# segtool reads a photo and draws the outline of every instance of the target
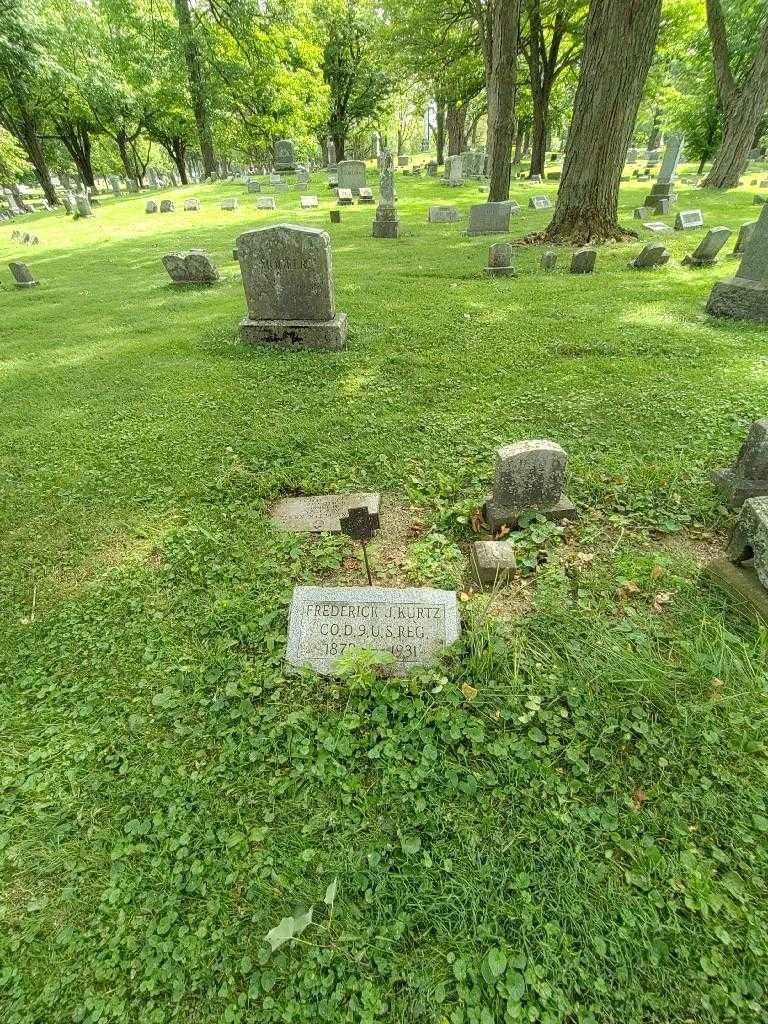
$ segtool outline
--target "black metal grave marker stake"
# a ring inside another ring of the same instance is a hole
[[[348,536],[361,542],[363,557],[368,578],[369,585],[373,586],[372,578],[367,554],[366,543],[372,539],[380,524],[378,513],[372,513],[364,506],[348,510],[347,516],[340,518],[341,532]]]

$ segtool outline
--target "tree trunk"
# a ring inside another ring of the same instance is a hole
[[[446,130],[448,138],[448,152],[451,156],[459,154],[465,150],[465,129],[467,113],[467,107],[449,104],[446,113]]]
[[[190,12],[189,0],[174,0],[175,9],[186,62],[193,110],[200,144],[205,176],[210,176],[216,172],[216,163],[201,61],[194,35]]]
[[[661,0],[592,0],[587,23],[585,44],[566,156],[554,216],[544,234],[545,241],[583,244],[593,241],[634,237],[618,225],[618,192],[628,144],[652,59],[660,21]]]
[[[337,163],[340,161],[345,159],[345,149],[346,137],[342,134],[333,134],[332,139],[334,144],[335,158]]]
[[[134,179],[140,184],[136,167],[134,165],[132,156],[129,149],[127,133],[123,130],[118,130],[114,137],[125,172],[127,178]]]
[[[545,97],[542,91],[537,90],[538,96],[533,105],[532,143],[531,154],[531,163],[529,177],[535,174],[543,175],[545,170],[546,155],[548,134],[548,119],[549,93]]]
[[[436,112],[436,131],[435,135],[436,141],[437,161],[438,165],[444,164],[445,134],[445,105],[438,100]]]
[[[517,55],[520,9],[520,0],[495,0],[490,44],[491,62],[488,86],[488,126],[489,202],[496,202],[508,199],[511,173],[511,160],[515,123],[515,112]]]
[[[647,150],[653,150],[657,149],[661,146],[662,138],[662,134],[659,126],[661,118],[661,113],[657,107],[654,111],[652,126],[647,141]]]
[[[515,142],[513,158],[513,165],[516,165],[520,163],[522,157],[525,128],[524,123],[518,120],[515,136]]]
[[[33,212],[33,207],[28,206],[20,192],[16,183],[12,181],[7,185],[1,184],[9,189],[15,201],[17,207],[24,212],[30,213]]]
[[[725,20],[720,0],[706,0],[707,18],[712,48],[717,96],[723,119],[723,138],[709,174],[703,183],[704,187],[723,189],[735,187],[747,165],[749,154],[757,128],[768,107],[768,16],[758,39],[754,55],[740,82],[735,79],[731,66]]]
[[[66,120],[55,122],[56,131],[59,138],[71,156],[85,186],[95,187],[95,179],[91,159],[91,144],[89,128],[85,123]]]
[[[25,120],[21,125],[21,131],[20,140],[29,158],[47,201],[52,206],[58,206],[59,202],[51,178],[50,171],[47,164],[41,142],[33,124]]]

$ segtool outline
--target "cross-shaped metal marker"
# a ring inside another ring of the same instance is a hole
[[[367,555],[366,542],[371,540],[380,525],[378,513],[371,513],[366,506],[350,509],[345,517],[340,518],[341,532],[348,536],[361,542],[363,556],[368,578],[369,585],[373,586],[370,568]]]

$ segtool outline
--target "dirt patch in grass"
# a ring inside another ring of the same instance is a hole
[[[727,535],[723,533],[702,533],[683,530],[676,534],[666,535],[650,544],[654,550],[659,550],[694,561],[699,566],[704,566],[714,559],[723,557],[727,542]]]

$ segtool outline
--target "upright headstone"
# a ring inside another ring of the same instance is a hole
[[[241,337],[245,342],[270,344],[292,348],[340,349],[344,346],[347,332],[347,315],[336,311],[331,264],[330,238],[324,230],[287,224],[245,232],[236,242],[249,314],[241,323]]]
[[[335,168],[337,164],[334,141],[328,139],[326,146],[326,150],[327,164],[329,168]]]
[[[737,276],[731,279],[719,282],[714,286],[707,305],[707,311],[712,315],[746,320],[762,324],[768,323],[768,205],[762,211],[746,248]]]
[[[261,193],[261,182],[257,180],[250,180],[247,185],[248,193]]]
[[[313,587],[295,587],[290,610],[286,661],[293,666],[310,668],[323,675],[333,675],[340,655],[359,649],[385,653],[393,656],[391,665],[382,669],[385,674],[402,675],[419,665],[428,664],[448,645],[458,639],[461,630],[457,599],[454,592],[429,588],[403,589],[384,587]]]
[[[768,496],[768,419],[763,419],[754,422],[750,427],[747,436],[731,466],[715,470],[712,474],[712,480],[716,488],[723,496],[729,509],[738,509],[748,497]]]
[[[427,175],[430,177],[437,177],[438,169],[438,164],[436,160],[430,160],[426,166]]]
[[[397,162],[398,166],[405,167],[409,166],[410,162],[410,156],[406,155],[399,155]]]
[[[163,199],[160,204],[160,213],[175,212],[175,205],[173,201],[169,199]]]
[[[221,210],[232,211],[238,208],[238,199],[235,197],[225,197],[221,202],[220,206]]]
[[[184,211],[196,211],[200,210],[201,206],[200,201],[196,198],[191,197],[184,201]]]
[[[395,202],[394,169],[393,155],[387,150],[382,150],[380,154],[379,201],[372,227],[373,238],[397,238],[399,234],[399,220]]]
[[[709,230],[692,254],[686,256],[682,261],[683,265],[698,267],[710,266],[715,263],[718,255],[732,233],[731,228],[720,226]]]
[[[508,233],[511,210],[507,201],[476,204],[470,207],[467,231],[468,236]]]
[[[728,546],[728,556],[731,561],[738,564],[751,560],[755,572],[763,588],[768,590],[768,497],[756,497],[746,499],[741,507],[736,525]]]
[[[31,288],[37,286],[39,282],[33,275],[27,266],[23,263],[19,261],[11,261],[8,265],[14,279],[15,286],[18,288]]]
[[[484,272],[490,276],[498,277],[516,276],[512,261],[513,248],[511,244],[506,242],[499,242],[491,245],[489,249],[488,260],[488,265],[484,268]]]
[[[448,205],[431,206],[428,211],[428,223],[453,223],[459,221],[459,211],[456,206]]]
[[[349,189],[353,195],[358,194],[360,187],[366,185],[366,169],[365,162],[360,160],[342,160],[337,165],[337,179],[339,189]]]
[[[293,141],[288,139],[282,139],[275,142],[274,148],[273,161],[275,171],[290,172],[296,170],[296,164],[295,147]]]
[[[153,214],[158,212],[158,204],[153,200],[148,200],[145,205],[145,213],[149,214]]]
[[[676,176],[676,170],[681,157],[684,140],[683,135],[669,135],[667,142],[662,163],[657,180],[645,200],[644,205],[654,208],[656,214],[668,211],[669,203],[675,200],[673,183]],[[665,205],[662,201],[666,201],[666,208],[661,208]]]
[[[500,447],[496,453],[493,493],[483,504],[483,518],[494,533],[502,526],[514,525],[525,512],[537,512],[554,521],[575,517],[575,508],[562,493],[567,465],[567,454],[558,444],[547,440],[528,440]]]
[[[448,185],[454,187],[459,186],[463,183],[464,179],[463,160],[461,155],[454,155],[451,159],[448,165]]]
[[[108,178],[108,180],[113,193],[116,197],[121,195],[121,179],[117,176],[113,175]]]
[[[754,231],[757,221],[753,220],[743,224],[740,228],[735,246],[731,255],[734,257],[742,257],[746,249],[746,246]]]
[[[570,274],[589,274],[594,272],[597,256],[597,248],[587,246],[576,250],[573,254],[570,267]]]
[[[91,217],[93,214],[89,197],[84,194],[75,196],[76,206],[76,217],[81,218]]]
[[[543,254],[540,261],[540,268],[546,272],[549,272],[555,269],[558,256],[557,252],[550,250]]]
[[[260,195],[256,202],[256,210],[272,210],[276,209],[276,202],[273,196]]]
[[[173,285],[205,285],[214,283],[220,280],[220,274],[212,259],[204,252],[196,250],[186,252],[170,253],[163,257],[163,263],[172,280]]]
[[[630,267],[634,269],[648,269],[668,263],[670,255],[666,248],[660,243],[655,243],[651,242],[644,246],[639,255],[630,263]]]

